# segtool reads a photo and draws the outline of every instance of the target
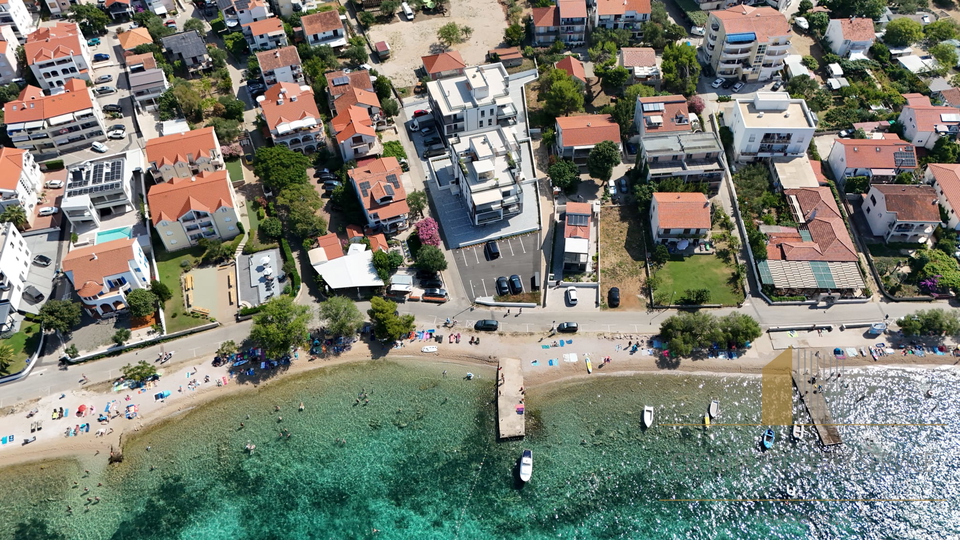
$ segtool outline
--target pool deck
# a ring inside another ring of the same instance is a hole
[[[523,377],[520,359],[508,358],[501,358],[499,362],[497,387],[498,397],[497,403],[498,417],[498,430],[500,439],[510,439],[523,438],[525,434],[525,415],[523,411],[525,397],[523,393]]]
[[[125,228],[129,227],[133,229],[133,234],[137,236],[146,234],[146,229],[138,219],[137,212],[132,210],[118,215],[112,215],[102,219],[99,228],[90,224],[81,225],[74,230],[78,236],[78,240],[73,247],[81,247],[89,245],[93,245],[97,243],[97,234],[121,228]]]

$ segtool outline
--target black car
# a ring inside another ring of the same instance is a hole
[[[247,83],[247,92],[253,100],[266,92],[266,86],[261,84],[255,83]]]
[[[36,287],[32,285],[28,285],[24,290],[23,295],[35,303],[38,303],[44,300],[45,295],[39,291]]]
[[[619,307],[620,303],[620,292],[618,287],[612,287],[608,292],[608,307],[614,308]]]
[[[433,137],[424,141],[424,146],[427,147],[437,145],[442,143],[441,139],[438,137]]]
[[[521,279],[518,275],[512,275],[509,279],[509,285],[511,293],[515,295],[523,293],[523,287]]]
[[[329,192],[333,191],[340,186],[340,181],[323,181],[323,187],[324,191]]]
[[[52,263],[52,259],[47,256],[43,255],[38,255],[33,258],[33,264],[42,267],[47,267]]]
[[[566,333],[574,333],[578,331],[578,323],[574,322],[562,322],[557,327],[557,332]]]
[[[440,280],[440,276],[439,273],[421,269],[416,274],[417,278],[422,281],[429,280]]]
[[[420,284],[422,288],[427,289],[441,289],[445,286],[441,280],[433,279],[428,280],[421,280]]]
[[[496,320],[478,320],[475,324],[474,328],[478,331],[497,331],[499,327],[499,322]]]
[[[497,278],[496,283],[496,291],[497,295],[502,296],[509,295],[510,291],[507,278],[502,276]]]
[[[733,79],[727,79],[721,86],[721,88],[725,89],[729,89],[730,88],[734,85],[736,81]]]
[[[771,91],[779,91],[783,84],[783,82],[779,80],[775,82],[771,88]]]
[[[122,113],[122,107],[118,104],[107,104],[102,107],[103,112],[118,113]]]
[[[492,260],[496,259],[500,257],[500,251],[498,245],[496,241],[491,240],[486,243],[485,248],[486,254],[488,259]]]

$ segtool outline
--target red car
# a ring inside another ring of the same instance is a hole
[[[430,113],[429,111],[425,110],[416,110],[413,114],[414,118],[422,116],[429,115]]]

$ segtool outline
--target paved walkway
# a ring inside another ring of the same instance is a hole
[[[502,358],[499,363],[498,372],[498,430],[500,439],[507,439],[523,437],[525,433],[525,422],[522,367],[519,359],[509,358]]]

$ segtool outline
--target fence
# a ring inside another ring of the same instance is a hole
[[[134,343],[130,343],[120,346],[112,347],[104,351],[79,356],[75,358],[69,359],[69,363],[74,364],[82,363],[100,358],[105,356],[117,354],[130,349],[138,348],[175,339],[184,336],[215,328],[221,326],[220,322],[207,323],[208,324],[192,328],[166,335],[160,335]]]

